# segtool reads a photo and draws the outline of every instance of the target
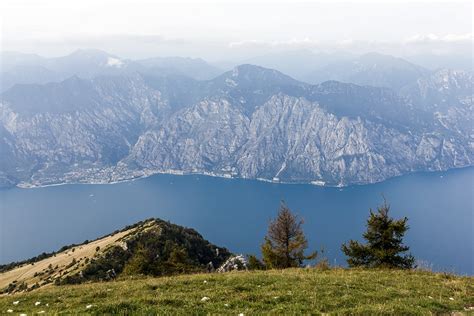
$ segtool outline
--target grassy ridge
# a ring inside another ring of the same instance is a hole
[[[314,269],[289,269],[281,270],[186,275],[172,277],[123,279],[118,281],[70,286],[50,286],[27,293],[0,297],[0,314],[6,313],[8,309],[29,314],[44,311],[48,313],[88,313],[92,314],[117,313],[155,313],[204,314],[208,313],[223,314],[290,313],[295,313],[408,314],[444,313],[456,311],[467,313],[474,307],[474,278],[416,271],[337,269],[322,271]],[[20,301],[16,306],[13,301]],[[35,307],[35,302],[42,303]]]

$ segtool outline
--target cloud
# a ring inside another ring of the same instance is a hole
[[[283,41],[272,41],[254,40],[250,40],[238,41],[229,43],[229,48],[294,48],[309,48],[316,47],[321,44],[319,41],[311,39],[306,37],[302,39],[294,38],[289,40]]]
[[[473,33],[457,34],[446,34],[442,35],[430,33],[431,34],[418,34],[405,39],[405,43],[410,44],[423,44],[446,43],[461,43],[472,42],[473,38]]]
[[[230,42],[228,45],[229,48],[308,48],[331,47],[347,48],[364,46],[367,47],[390,46],[403,45],[430,44],[460,44],[471,43],[474,38],[472,33],[456,34],[438,34],[431,33],[427,34],[417,34],[399,41],[367,40],[346,39],[337,41],[325,41],[323,42],[306,37],[301,39],[295,38],[282,41],[246,40]]]

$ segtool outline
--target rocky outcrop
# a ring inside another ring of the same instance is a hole
[[[232,256],[225,261],[216,271],[216,272],[221,273],[240,270],[247,270],[248,268],[248,262],[244,255],[237,255],[236,256]]]

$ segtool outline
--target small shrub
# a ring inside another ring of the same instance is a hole
[[[330,269],[331,267],[328,259],[326,258],[322,258],[324,259],[319,260],[315,266],[316,269],[321,271],[325,271]]]
[[[251,270],[261,270],[265,269],[265,265],[254,255],[249,255],[248,258],[248,269]]]
[[[72,267],[77,263],[75,258],[74,257],[70,264],[69,264],[64,268],[67,269],[68,269]]]

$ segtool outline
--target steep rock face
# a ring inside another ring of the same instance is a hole
[[[152,114],[166,108],[166,102],[161,101],[159,93],[150,90],[137,78],[106,80],[97,80],[93,83],[74,78],[67,82],[47,85],[47,89],[39,89],[39,93],[34,94],[24,90],[20,95],[25,96],[33,94],[33,99],[37,102],[31,102],[26,98],[15,99],[8,93],[0,104],[0,121],[4,130],[4,142],[8,142],[9,146],[2,146],[2,152],[8,155],[13,155],[25,163],[10,171],[10,175],[17,176],[20,181],[28,174],[40,178],[55,178],[66,172],[88,166],[100,167],[111,166],[128,155],[131,146],[135,143],[143,128],[155,124],[158,118]],[[38,86],[31,86],[34,91],[38,90]],[[63,85],[70,86],[74,89],[66,89]],[[55,103],[57,99],[65,101]],[[59,98],[58,93],[63,94]]]
[[[472,98],[473,90],[472,91],[473,76],[472,72],[458,70],[442,69],[434,73],[420,78],[414,83],[403,88],[401,92],[411,98],[416,103],[431,108],[435,108],[444,105],[455,105],[458,103],[464,103],[469,101],[466,99]]]
[[[234,108],[225,98],[215,100],[205,100],[195,105],[178,112],[156,130],[149,131],[140,137],[127,160],[135,163],[141,167],[150,168],[157,168],[162,171],[169,170],[181,170],[187,172],[218,171],[231,162],[237,149],[241,147],[248,131],[248,119],[241,110]]]
[[[67,182],[107,182],[123,180],[158,172],[199,173],[296,182],[315,181],[329,185],[342,185],[371,183],[413,171],[440,170],[471,165],[474,157],[474,139],[472,89],[472,74],[444,71],[421,78],[414,84],[402,89],[400,95],[386,88],[365,87],[333,81],[314,86],[299,82],[276,71],[245,64],[210,81],[198,81],[179,76],[155,76],[135,74],[124,76],[100,77],[88,80],[74,77],[60,83],[41,85],[20,85],[5,92],[0,99],[0,147],[1,151],[0,180],[3,185],[38,185]]]
[[[431,133],[427,133],[421,141],[419,151],[425,158],[429,169],[437,167],[443,169],[448,168],[448,162],[452,160],[452,166],[472,165],[472,154],[474,147],[474,126],[473,77],[471,72],[442,69],[428,76],[418,79],[415,84],[406,87],[400,92],[417,107],[425,110],[425,115],[431,119]]]
[[[471,72],[442,69],[428,76],[418,79],[417,82],[404,88],[401,93],[418,107],[424,109],[434,120],[435,124],[462,136],[468,136],[472,134],[473,118],[474,113],[473,108],[473,86],[474,80]]]
[[[171,170],[181,170],[185,172],[208,172],[235,175],[246,178],[263,178],[294,182],[323,181],[330,185],[341,185],[376,182],[414,170],[442,170],[463,165],[469,165],[472,153],[466,145],[452,142],[441,134],[420,132],[416,133],[385,126],[360,117],[339,117],[322,108],[318,103],[278,93],[260,107],[248,118],[238,109],[233,109],[228,101],[213,102],[206,101],[174,115],[171,120],[157,131],[149,132],[142,136],[127,159],[136,163],[141,167],[163,172]]]
[[[250,139],[239,161],[239,170],[243,170],[245,176],[250,177],[277,178],[288,181],[320,180],[331,184],[363,182],[371,182],[366,177],[367,173],[373,172],[372,168],[378,167],[374,164],[379,158],[372,150],[367,128],[360,118],[351,119],[346,117],[339,118],[323,109],[317,104],[301,98],[295,98],[282,95],[274,97],[254,113],[250,130]]]

